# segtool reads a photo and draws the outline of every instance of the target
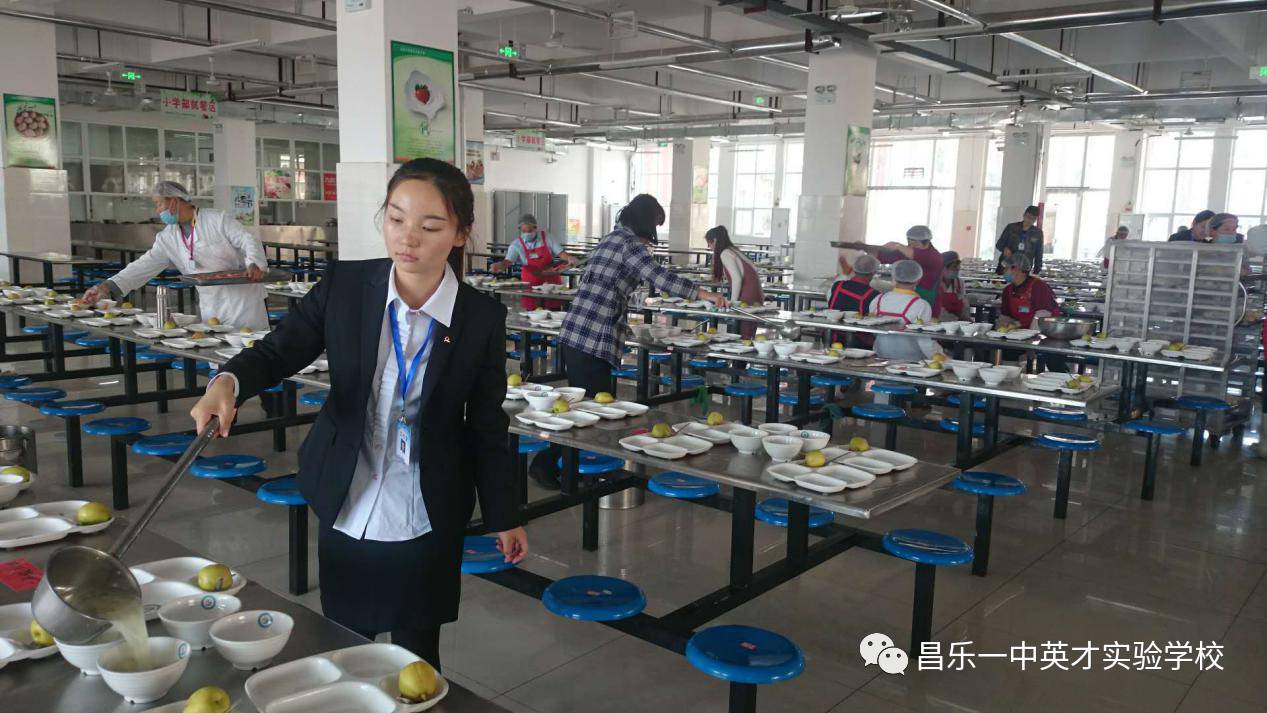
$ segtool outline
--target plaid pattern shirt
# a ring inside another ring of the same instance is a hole
[[[560,343],[602,359],[614,365],[619,365],[622,339],[627,316],[629,297],[639,283],[644,280],[661,293],[684,298],[694,298],[698,288],[692,281],[677,275],[658,263],[641,239],[621,225],[602,240],[589,257],[576,298],[566,314],[559,339]]]

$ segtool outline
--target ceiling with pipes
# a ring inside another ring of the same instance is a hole
[[[935,130],[987,129],[1014,121],[1091,122],[1134,126],[1189,122],[1262,121],[1267,111],[1267,85],[1251,77],[1251,69],[1265,63],[1267,1],[1113,0],[1089,3],[1034,0],[462,0],[459,5],[461,83],[485,90],[486,125],[492,132],[541,127],[552,137],[622,141],[689,136],[799,133],[802,129],[810,55],[844,43],[866,43],[880,52],[874,101],[877,127]],[[161,88],[195,89],[220,95],[224,113],[267,121],[337,127],[335,1],[301,0],[47,0],[0,4],[0,17],[23,17],[56,23],[63,101],[146,111]],[[141,81],[125,79],[126,72],[140,72]]]

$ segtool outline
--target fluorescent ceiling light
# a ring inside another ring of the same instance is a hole
[[[653,118],[659,118],[661,115],[657,112],[653,112],[630,108],[626,108],[625,111],[629,114],[635,116],[641,116]]]
[[[1147,90],[1140,86],[1118,77],[1110,73],[1080,61],[1065,53],[1024,37],[1017,33],[1002,33],[1000,36],[1027,47],[1047,56],[1057,59],[1073,67],[1124,87],[1141,94],[1147,94]]]
[[[775,113],[780,113],[780,109],[767,106],[758,106],[746,103],[681,90],[645,82],[607,75],[586,72],[579,75],[586,77],[650,90],[665,94],[732,107],[744,110]]]
[[[252,39],[227,43],[206,47],[200,48],[196,54],[214,54],[222,52],[261,47],[266,43],[261,39]]]
[[[580,124],[566,121],[547,119],[516,114],[501,112],[486,109],[484,114],[490,116],[513,119],[529,123],[537,123],[570,128],[581,128]]]
[[[627,68],[635,68],[645,65],[649,62],[653,62],[658,65],[664,63],[665,61],[672,62],[679,58],[675,55],[665,55],[667,56],[649,58],[645,57],[605,61],[599,63],[599,68],[603,70],[609,70]]]
[[[486,84],[467,82],[460,82],[460,85],[483,91],[528,98],[544,101],[553,101],[578,106],[589,107],[600,106],[596,102],[560,96],[544,95],[522,90],[504,88]]]

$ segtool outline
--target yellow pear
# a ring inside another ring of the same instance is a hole
[[[221,325],[221,319],[214,317],[212,317],[207,320],[207,324],[213,326],[217,326]]]
[[[189,696],[183,709],[183,713],[226,713],[232,704],[228,693],[224,689],[214,686],[207,686],[199,689]]]
[[[120,306],[121,309],[133,309],[133,304],[129,302],[123,302]]]
[[[571,410],[568,402],[566,399],[560,398],[555,400],[552,406],[552,412],[556,414],[566,413]]]
[[[79,508],[76,514],[76,523],[82,526],[98,524],[105,522],[111,519],[112,515],[110,510],[105,504],[98,502],[88,502]]]
[[[595,397],[595,402],[601,404],[608,404],[614,402],[615,400],[614,396],[608,392],[599,392]]]
[[[755,337],[755,341],[760,342],[766,341],[767,339],[766,335],[756,335]]]
[[[523,378],[521,374],[516,373],[510,374],[507,378],[507,385],[510,387],[516,387],[520,386],[523,382]]]
[[[1180,342],[1173,342],[1168,345],[1168,350],[1181,351],[1184,347],[1184,343]]]
[[[115,312],[111,311],[106,311],[103,316],[106,319],[113,319],[118,316]]]
[[[708,426],[717,426],[725,423],[725,419],[723,415],[717,411],[713,411],[708,414],[706,421]]]
[[[244,327],[239,330],[239,333],[244,334],[248,334],[252,332],[251,328]]]
[[[207,337],[206,333],[203,331],[197,331],[192,334],[192,339],[203,339]]]
[[[211,564],[200,569],[197,576],[197,585],[205,591],[222,591],[231,587],[233,583],[231,570],[224,564]]]
[[[17,475],[22,477],[25,482],[30,482],[32,474],[30,470],[22,466],[16,465],[0,468],[0,475]]]
[[[831,349],[836,350],[844,350],[844,345],[840,342],[833,342],[831,345]]]
[[[652,427],[651,436],[658,438],[666,438],[672,436],[673,434],[672,428],[668,424],[662,423],[657,423]]]
[[[859,452],[864,452],[871,449],[869,443],[864,437],[854,437],[849,440],[848,448],[850,451]]]
[[[695,338],[699,341],[708,341],[710,338],[708,333],[698,333]]]
[[[1094,376],[1087,374],[1081,374],[1076,378],[1080,381],[1084,383],[1094,383]]]
[[[751,346],[752,344],[752,340],[750,339],[745,339],[741,340],[741,342],[744,346]]]
[[[398,687],[401,697],[415,703],[423,701],[435,694],[438,686],[437,674],[433,667],[426,662],[420,660],[405,666],[398,674]]]
[[[708,334],[717,334],[719,330],[715,327],[709,327],[707,331]]]
[[[805,466],[812,468],[818,468],[824,466],[826,463],[826,458],[822,452],[817,450],[806,453],[805,460]]]
[[[30,621],[29,632],[34,643],[41,647],[49,646],[54,644],[53,637],[34,619]]]
[[[166,320],[163,325],[163,329],[168,330],[179,328],[174,320]]]

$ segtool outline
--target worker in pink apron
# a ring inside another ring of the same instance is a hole
[[[539,229],[534,214],[523,214],[520,223],[520,234],[508,247],[505,259],[492,265],[493,272],[502,271],[514,264],[522,265],[521,278],[531,287],[547,284],[562,284],[561,272],[575,262],[559,242],[547,236],[545,231]],[[540,306],[553,310],[561,309],[561,303],[554,301],[540,301],[536,298],[522,297],[520,306],[526,310],[535,310]]]
[[[872,303],[872,316],[900,318],[903,326],[918,322],[930,322],[932,317],[932,308],[928,301],[918,294],[915,289],[924,273],[921,265],[913,260],[902,260],[893,265],[892,274],[895,285],[893,290],[882,295]],[[926,337],[917,337],[894,334],[881,334],[876,337],[874,348],[879,356],[889,360],[915,362],[929,357],[942,350],[933,339]]]
[[[717,226],[706,232],[705,237],[708,248],[713,252],[712,261],[712,276],[714,281],[724,280],[730,284],[729,300],[733,302],[738,302],[752,306],[763,304],[765,299],[762,282],[754,264],[734,246],[725,227]],[[742,338],[751,339],[755,334],[757,326],[755,322],[745,321],[740,323],[739,330]]]

